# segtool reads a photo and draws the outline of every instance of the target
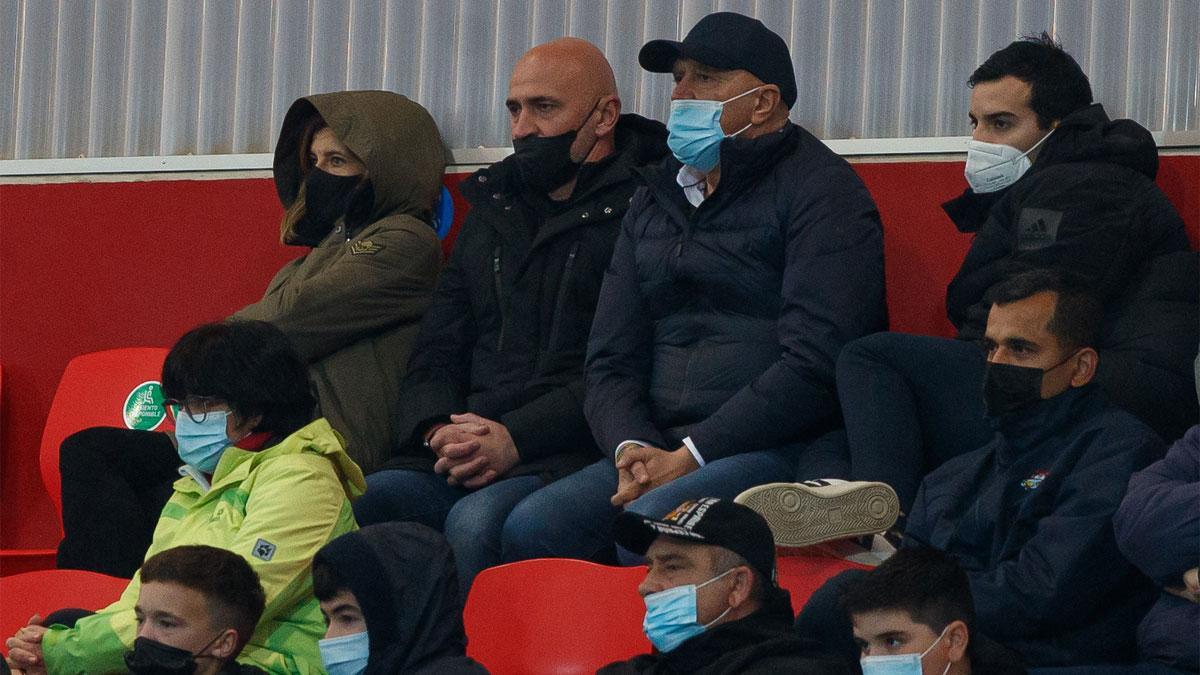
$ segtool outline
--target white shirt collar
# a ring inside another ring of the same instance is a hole
[[[693,167],[683,164],[677,174],[677,183],[683,190],[685,197],[693,207],[697,207],[704,201],[706,194],[706,175]]]

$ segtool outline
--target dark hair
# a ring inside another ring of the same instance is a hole
[[[902,548],[873,570],[860,577],[845,590],[841,597],[841,604],[847,613],[852,615],[881,610],[898,610],[906,612],[914,622],[928,627],[935,633],[941,633],[952,621],[963,621],[972,635],[974,631],[975,613],[968,577],[955,560],[936,548]]]
[[[211,622],[218,626],[235,628],[238,635],[238,652],[249,641],[262,614],[265,604],[265,595],[257,575],[246,560],[229,550],[203,545],[188,545],[168,549],[153,555],[144,562],[139,572],[142,584],[154,582],[177,584],[203,594],[209,609]]]
[[[1089,80],[1075,60],[1046,31],[1037,36],[1025,36],[993,54],[973,72],[967,83],[972,87],[981,82],[995,81],[1007,76],[1012,76],[1031,85],[1030,107],[1038,116],[1039,127],[1049,129],[1052,123],[1092,103],[1093,95]]]
[[[313,593],[318,601],[329,601],[340,592],[350,590],[349,586],[345,583],[329,563],[322,561],[314,561],[312,567]]]
[[[1103,308],[1098,298],[1076,277],[1047,269],[1036,269],[1016,274],[998,283],[987,292],[985,300],[991,305],[1004,305],[1028,298],[1039,292],[1050,292],[1055,294],[1055,308],[1047,327],[1066,351],[1096,345],[1100,335],[1103,319]]]
[[[232,320],[201,325],[188,332],[172,347],[165,360],[162,373],[162,387],[165,398],[183,400],[190,396],[209,396],[225,401],[237,415],[245,420],[260,414],[262,418],[254,430],[286,436],[313,420],[316,402],[312,393],[306,366],[281,330],[265,321]]]

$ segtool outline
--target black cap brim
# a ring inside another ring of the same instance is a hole
[[[644,555],[658,536],[665,535],[699,543],[706,543],[704,537],[677,525],[657,520],[633,512],[625,511],[617,516],[614,522],[614,538],[620,546],[637,555]]]
[[[651,41],[645,44],[639,52],[638,59],[642,68],[650,72],[667,73],[672,72],[675,62],[680,58],[689,58],[710,67],[723,70],[740,68],[726,56],[716,51],[699,46],[688,46],[681,42],[660,39]]]

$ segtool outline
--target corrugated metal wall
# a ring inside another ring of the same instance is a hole
[[[247,153],[270,151],[279,122],[291,101],[302,94],[352,88],[384,88],[407,94],[431,109],[450,147],[507,146],[510,140],[502,104],[512,63],[530,46],[565,34],[587,38],[603,48],[614,66],[626,110],[665,120],[671,77],[643,72],[636,63],[637,49],[650,38],[680,37],[701,17],[715,10],[733,10],[757,16],[791,43],[800,91],[793,118],[825,139],[938,136],[968,134],[966,78],[979,61],[1020,34],[1051,30],[1089,73],[1096,96],[1114,116],[1130,116],[1152,130],[1200,130],[1197,107],[1200,66],[1200,3],[1196,0],[183,0],[0,0],[0,159]]]

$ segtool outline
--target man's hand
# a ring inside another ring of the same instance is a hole
[[[503,424],[472,413],[451,415],[452,424],[437,431],[435,437],[444,433],[458,441],[444,443],[436,451],[440,456],[434,467],[435,472],[446,475],[448,484],[474,489],[488,485],[509,471],[518,463],[520,458],[510,433]],[[432,438],[430,446],[435,446]]]
[[[46,673],[41,644],[43,636],[47,629],[41,625],[41,617],[35,614],[29,621],[26,626],[17,631],[15,635],[5,642],[10,652],[7,661],[10,667],[15,670],[20,670],[29,675],[42,675]]]
[[[610,501],[615,506],[624,506],[648,491],[666,484],[697,469],[699,465],[686,447],[682,446],[672,452],[652,447],[632,447],[623,451],[616,465],[618,472],[618,489]]]
[[[1200,603],[1200,572],[1200,568],[1192,568],[1184,573],[1183,578],[1184,585],[1181,587],[1167,587],[1163,589],[1172,594],[1195,603]]]

